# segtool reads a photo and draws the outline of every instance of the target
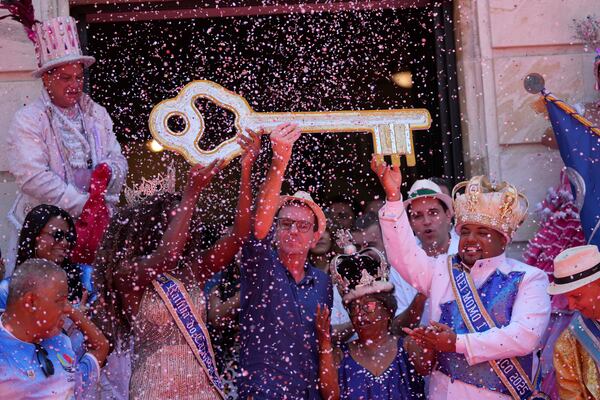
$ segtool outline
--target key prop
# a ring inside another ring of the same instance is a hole
[[[405,109],[358,111],[304,112],[255,112],[244,98],[211,81],[199,80],[187,84],[176,97],[162,101],[152,109],[149,120],[150,133],[163,147],[182,154],[190,163],[207,165],[216,158],[221,158],[228,162],[241,154],[241,149],[233,137],[224,141],[210,151],[202,150],[198,145],[205,131],[204,118],[194,104],[197,98],[205,98],[234,113],[236,130],[245,134],[246,127],[253,130],[264,129],[268,132],[281,123],[290,122],[298,124],[304,133],[332,132],[367,132],[372,133],[375,153],[382,157],[389,154],[394,165],[400,165],[400,155],[405,155],[409,166],[414,166],[416,162],[413,143],[412,131],[427,129],[431,126],[431,117],[427,109]]]

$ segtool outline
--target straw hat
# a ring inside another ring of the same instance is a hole
[[[566,293],[584,286],[596,280],[600,279],[600,253],[597,246],[593,245],[587,245],[583,246],[579,246],[567,249],[560,253],[554,260],[554,281],[548,286],[548,293],[554,295]]]
[[[320,206],[315,203],[310,194],[304,191],[298,191],[293,195],[284,195],[280,196],[279,207],[280,208],[287,203],[301,203],[307,206],[312,210],[315,215],[317,219],[318,225],[318,229],[319,237],[322,235],[326,228],[326,219],[325,215]]]

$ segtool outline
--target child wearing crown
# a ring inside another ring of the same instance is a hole
[[[17,234],[28,211],[40,204],[51,204],[66,210],[75,218],[79,217],[90,198],[90,187],[94,174],[106,176],[107,190],[103,195],[110,208],[118,201],[122,185],[126,177],[128,166],[113,131],[112,121],[105,108],[97,104],[83,92],[84,70],[95,62],[94,57],[82,55],[75,20],[70,17],[60,17],[39,23],[31,18],[23,19],[29,37],[34,42],[38,67],[32,76],[43,79],[42,95],[34,102],[16,112],[9,129],[7,143],[9,170],[15,177],[19,191],[15,202],[8,215],[13,231],[9,240],[8,265],[7,274],[11,273],[14,266]]]
[[[457,232],[460,236],[458,254],[437,258],[429,257],[416,245],[401,199],[400,189],[402,178],[399,167],[391,167],[374,157],[371,166],[384,188],[387,196],[386,204],[379,212],[386,250],[390,264],[413,286],[431,299],[430,326],[404,330],[422,345],[437,351],[437,364],[432,373],[429,389],[429,399],[526,399],[545,398],[543,394],[537,392],[536,361],[533,355],[548,324],[550,313],[550,299],[547,293],[548,279],[543,271],[506,257],[505,250],[514,233],[526,215],[526,199],[511,185],[504,182],[496,186],[491,185],[485,177],[479,176],[455,186],[454,193],[465,187],[465,194],[456,194],[454,202]]]

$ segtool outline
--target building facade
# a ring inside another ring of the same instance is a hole
[[[558,151],[552,150],[541,144],[542,135],[551,127],[544,113],[535,112],[539,105],[539,97],[528,93],[523,88],[523,79],[528,73],[535,72],[542,74],[546,81],[546,88],[570,104],[594,101],[600,94],[594,90],[593,66],[594,54],[574,39],[573,19],[582,19],[589,15],[600,16],[600,3],[596,0],[456,0],[452,4],[454,16],[454,32],[464,167],[467,176],[478,174],[490,175],[493,179],[510,181],[523,190],[530,200],[530,211],[544,197],[548,188],[557,184],[562,164]],[[41,82],[30,77],[30,73],[35,67],[33,47],[18,23],[4,19],[0,24],[0,147],[5,143],[11,118],[14,112],[37,97],[41,88]],[[0,214],[3,218],[0,227],[0,235],[4,236],[8,221],[4,218],[16,195],[14,179],[8,172],[6,153],[0,153]],[[38,20],[69,14],[72,8],[95,4],[93,0],[33,0]],[[530,217],[517,235],[516,242],[525,243],[536,229],[536,216],[530,212]],[[412,1],[369,1],[369,8],[404,6]],[[111,1],[111,3],[137,3],[130,1]],[[298,5],[298,1],[280,2]]]

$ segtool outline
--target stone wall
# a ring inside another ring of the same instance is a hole
[[[546,189],[557,184],[560,170],[563,166],[558,151],[549,149],[541,144],[542,134],[551,126],[545,114],[536,113],[533,108],[539,97],[528,93],[523,89],[523,79],[528,73],[537,72],[544,76],[547,89],[569,103],[593,101],[597,95],[594,89],[593,66],[594,54],[584,51],[583,45],[573,39],[573,19],[581,19],[590,14],[600,15],[600,2],[595,0],[455,0],[456,33],[461,106],[467,175],[486,174],[497,180],[505,180],[517,185],[529,197],[531,211],[546,194]],[[517,235],[515,241],[524,243],[536,230],[536,217],[531,213],[528,219]]]

